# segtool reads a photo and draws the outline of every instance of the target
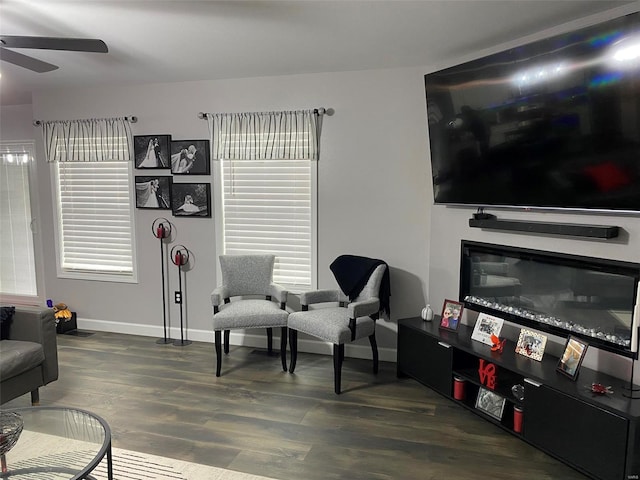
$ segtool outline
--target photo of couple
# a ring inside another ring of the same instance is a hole
[[[144,136],[134,136],[134,144],[135,166],[138,169],[166,169],[170,168],[169,161],[169,151],[170,135],[144,135]]]
[[[160,177],[145,177],[135,176],[136,202],[136,206],[139,208],[164,209],[170,209],[170,193],[171,177],[166,176]]]
[[[210,175],[210,163],[209,140],[175,140],[171,142],[171,170],[172,174],[196,175]]]
[[[440,328],[456,331],[458,329],[463,309],[463,304],[452,300],[447,300],[444,301],[441,317]]]

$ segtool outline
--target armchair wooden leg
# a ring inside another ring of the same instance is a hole
[[[335,343],[333,346],[334,374],[334,389],[336,394],[341,394],[341,371],[342,363],[344,356],[344,344],[336,345]]]
[[[39,390],[37,387],[36,389],[31,391],[31,400],[32,406],[39,406],[40,402],[39,397]]]
[[[216,376],[220,378],[221,367],[222,345],[222,338],[221,331],[215,331],[215,340],[216,362]]]
[[[268,346],[267,344],[268,350],[268,354],[270,355],[272,354],[273,346],[273,332],[272,328],[267,328],[267,338]]]
[[[283,369],[286,373],[287,369],[286,349],[287,345],[287,327],[281,327],[281,346],[280,350]]]
[[[289,340],[291,355],[289,370],[290,373],[294,373],[297,357],[297,330],[289,329]]]
[[[227,354],[229,353],[229,346],[230,330],[224,330],[224,353]]]
[[[369,336],[369,340],[371,345],[373,357],[373,373],[377,375],[379,368],[379,359],[378,355],[377,342],[375,337],[375,333]]]

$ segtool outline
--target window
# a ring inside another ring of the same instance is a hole
[[[133,199],[132,172],[131,131],[127,118],[98,119],[43,122],[47,160],[53,163],[57,213],[56,231],[57,235],[58,273],[59,277],[129,282],[136,281],[134,253],[132,197]]]
[[[316,183],[322,113],[317,110],[225,114],[206,114],[211,132],[212,157],[215,161],[216,195],[217,251],[226,254],[250,254],[275,253],[274,281],[295,292],[316,289],[316,212],[317,194]]]
[[[274,281],[295,290],[301,291],[315,288],[315,214],[316,194],[315,183],[317,162],[308,160],[221,160],[222,170],[223,210],[222,214],[223,252],[229,254],[273,253],[278,257],[274,269]]]
[[[134,279],[133,259],[132,216],[130,174],[131,162],[113,161],[100,162],[59,162],[55,164],[57,189],[59,257],[59,275],[64,276],[77,276],[126,281]]]
[[[0,293],[5,297],[37,297],[36,265],[34,251],[34,238],[32,228],[31,196],[29,178],[29,172],[33,158],[33,143],[2,143],[0,147],[0,226]]]

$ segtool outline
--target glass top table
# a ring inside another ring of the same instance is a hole
[[[111,448],[111,432],[107,423],[95,414],[79,409],[56,407],[33,407],[7,410],[19,414],[23,421],[23,430],[15,445],[6,454],[3,462],[3,471],[0,475],[0,479],[33,479],[42,478],[57,480],[93,479],[91,474],[105,457],[107,457],[107,478],[113,480]]]

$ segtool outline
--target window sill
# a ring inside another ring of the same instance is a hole
[[[138,283],[137,278],[135,275],[128,276],[108,274],[103,274],[84,272],[58,272],[57,278],[64,279],[107,282],[114,283]]]

